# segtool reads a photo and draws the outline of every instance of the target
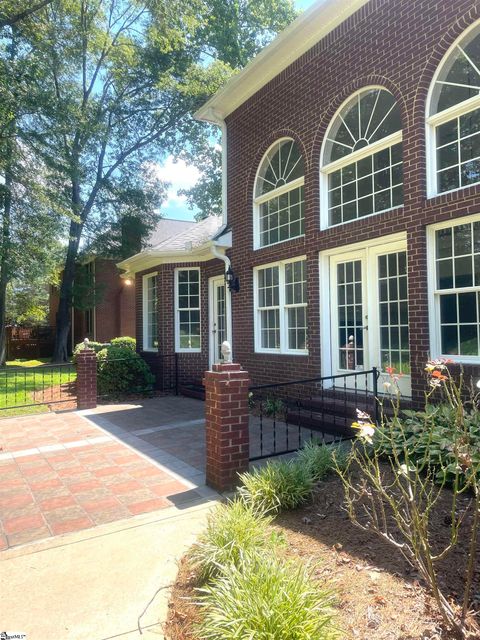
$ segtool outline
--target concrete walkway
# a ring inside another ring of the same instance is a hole
[[[176,577],[178,560],[192,544],[205,525],[208,512],[220,497],[205,485],[204,464],[204,406],[201,402],[185,398],[166,397],[128,404],[101,406],[94,410],[0,420],[0,533],[0,573],[0,631],[25,633],[27,640],[95,640],[163,638],[162,625],[166,617],[169,589]]]
[[[163,639],[162,623],[166,618],[169,589],[176,577],[178,560],[191,545],[205,524],[206,517],[215,502],[205,502],[186,506],[182,512],[173,507],[126,520],[4,551],[0,555],[0,630],[26,634],[27,640],[64,640]]]

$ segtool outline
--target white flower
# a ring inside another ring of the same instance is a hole
[[[357,417],[360,420],[366,420],[371,421],[371,418],[369,414],[360,410],[358,408],[356,409]]]
[[[391,383],[387,381],[386,380],[383,384],[384,388],[388,390],[389,389],[391,388]]]

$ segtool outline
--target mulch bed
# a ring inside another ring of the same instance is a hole
[[[39,390],[33,392],[33,403],[38,404],[47,404],[50,411],[57,411],[77,408],[77,400],[76,381],[70,381],[72,382],[63,383]]]
[[[330,585],[337,595],[338,624],[342,632],[342,638],[356,640],[453,640],[452,634],[445,630],[434,603],[418,576],[396,550],[373,534],[363,532],[351,523],[342,507],[343,491],[340,480],[335,477],[318,485],[312,504],[301,509],[281,514],[275,521],[274,528],[282,532],[287,540],[285,555],[302,559],[313,564],[315,578]],[[168,640],[192,640],[196,638],[193,628],[199,614],[198,608],[192,603],[199,580],[184,558],[180,564],[178,577],[172,592],[165,632]],[[463,572],[467,556],[467,540],[462,538],[460,544],[442,563],[439,571],[441,580],[452,601],[460,601],[462,596]],[[434,518],[435,542],[442,543],[449,536],[448,517],[448,495],[440,502]],[[475,576],[474,607],[480,613],[480,565]]]

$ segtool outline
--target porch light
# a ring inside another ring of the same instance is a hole
[[[133,283],[131,279],[130,278],[126,278],[124,281],[124,284],[127,286],[131,286]]]
[[[229,266],[225,274],[225,280],[228,287],[231,292],[239,292],[240,288],[239,281],[238,277],[236,277],[233,270],[231,266]]]

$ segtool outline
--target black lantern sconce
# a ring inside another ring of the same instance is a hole
[[[233,292],[239,292],[240,288],[239,279],[235,275],[233,270],[231,266],[229,266],[225,274],[225,280],[230,291]]]

